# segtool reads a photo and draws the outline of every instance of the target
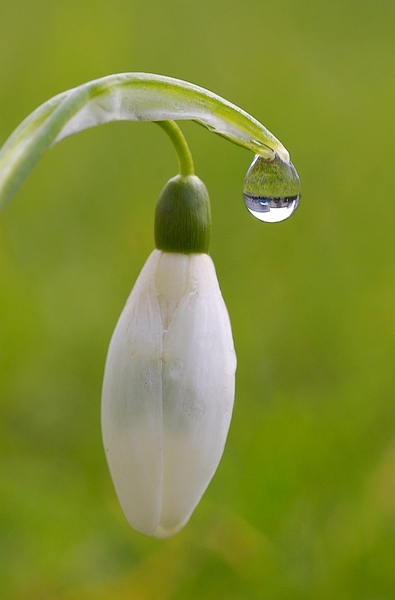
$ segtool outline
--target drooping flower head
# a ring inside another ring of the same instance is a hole
[[[212,260],[203,250],[207,250],[210,228],[210,213],[208,195],[204,184],[195,176],[179,177],[170,181],[165,187],[158,202],[156,214],[156,242],[160,249],[154,250],[143,267],[119,320],[112,338],[106,363],[102,401],[102,422],[104,446],[116,490],[125,515],[132,527],[144,534],[165,537],[174,534],[186,523],[214,474],[222,455],[230,423],[234,398],[236,360],[228,314],[221,294]]]

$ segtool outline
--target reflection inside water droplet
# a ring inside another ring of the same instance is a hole
[[[255,196],[245,193],[244,194],[244,200],[247,207],[251,214],[261,221],[270,222],[279,222],[284,220],[290,216],[296,209],[298,205],[300,196],[278,197],[265,197]]]
[[[301,195],[301,189],[299,177],[292,163],[283,161],[276,153],[274,160],[266,160],[262,156],[256,155],[246,175],[243,192],[245,204],[250,213],[261,221],[270,222],[280,222],[291,216],[298,206]]]

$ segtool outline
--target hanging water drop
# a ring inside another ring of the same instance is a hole
[[[259,155],[256,155],[245,177],[243,194],[246,206],[250,213],[261,221],[270,222],[280,222],[291,216],[298,206],[301,195],[300,179],[292,163],[283,160],[276,154],[274,160],[268,160]]]

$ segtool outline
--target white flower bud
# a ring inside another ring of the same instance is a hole
[[[102,402],[102,423],[104,447],[116,491],[125,516],[132,527],[143,534],[163,538],[173,535],[185,525],[213,476],[222,455],[230,423],[234,397],[236,360],[228,314],[219,287],[213,262],[207,254],[184,254],[154,250],[143,267],[119,320],[111,341],[105,369]]]

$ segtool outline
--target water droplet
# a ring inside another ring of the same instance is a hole
[[[292,163],[282,160],[277,153],[274,160],[267,160],[260,155],[256,155],[246,175],[243,192],[245,204],[250,213],[261,221],[270,222],[280,222],[291,216],[298,206],[301,195],[300,179]]]

